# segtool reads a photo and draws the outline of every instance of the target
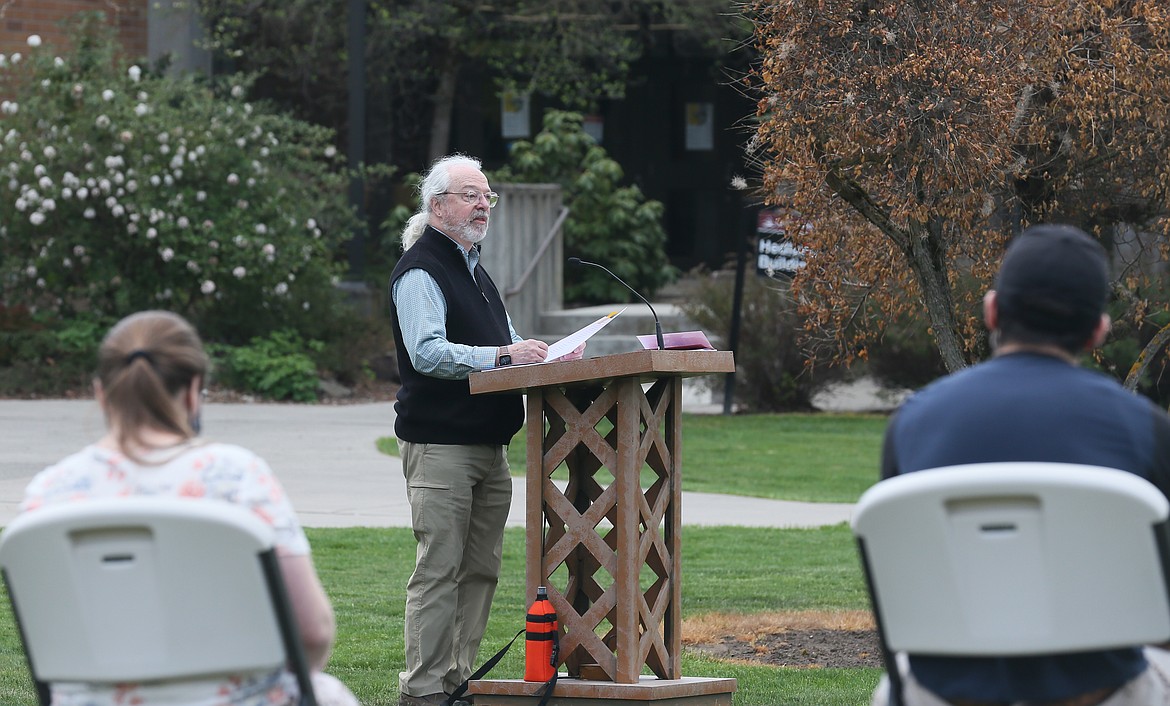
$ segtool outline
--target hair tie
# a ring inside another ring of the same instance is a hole
[[[132,364],[137,358],[144,358],[153,368],[155,365],[155,361],[152,355],[147,350],[138,349],[131,352],[125,359],[125,365],[128,366]]]

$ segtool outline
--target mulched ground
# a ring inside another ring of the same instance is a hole
[[[688,648],[718,659],[742,661],[773,666],[809,668],[845,668],[882,667],[876,631],[870,630],[838,630],[817,628],[813,629],[792,630],[755,636],[748,640],[729,635],[714,643],[687,644]]]

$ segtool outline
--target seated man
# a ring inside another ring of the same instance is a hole
[[[1012,461],[1066,462],[1103,466],[1132,472],[1152,482],[1166,495],[1170,489],[1170,418],[1148,400],[1128,391],[1107,376],[1077,366],[1077,355],[1102,343],[1111,326],[1105,307],[1109,292],[1108,262],[1103,248],[1087,234],[1071,226],[1041,225],[1027,229],[1009,245],[992,291],[984,297],[983,315],[991,334],[994,358],[931,384],[906,401],[891,420],[886,433],[882,462],[882,477],[959,464]],[[1003,658],[910,657],[906,683],[906,706],[1004,706],[1018,703],[1070,706],[1170,704],[1170,653],[1134,645],[1126,649],[1047,656]],[[874,695],[875,706],[887,703],[884,684]]]

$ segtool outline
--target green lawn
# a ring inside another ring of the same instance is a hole
[[[687,415],[683,423],[683,490],[768,498],[817,502],[853,502],[877,480],[881,441],[888,418],[880,415],[777,414],[766,415]],[[523,429],[509,448],[508,459],[514,475],[523,475],[527,466]],[[384,453],[397,454],[396,443],[391,436],[379,440],[379,447]],[[563,468],[554,473],[554,477],[566,477]]]
[[[853,501],[875,480],[884,417],[816,415],[688,416],[684,426],[684,489],[804,500]],[[808,530],[683,527],[683,617],[708,613],[807,610],[861,610],[869,608],[849,528],[842,525]],[[337,611],[338,639],[330,670],[348,684],[366,706],[392,706],[397,703],[397,678],[403,664],[404,587],[414,562],[414,541],[408,529],[308,529],[318,569]],[[865,706],[881,672],[875,669],[796,669],[728,664],[683,649],[682,668],[684,676],[737,678],[736,706]],[[529,597],[524,595],[524,535],[521,529],[508,529],[505,539],[505,564],[480,658],[486,658],[522,628]],[[31,706],[35,703],[6,599],[0,615],[0,705]],[[519,643],[491,674],[492,678],[520,678],[523,673],[523,646]],[[380,441],[382,451],[393,452],[393,439]],[[523,458],[512,467],[523,471]]]

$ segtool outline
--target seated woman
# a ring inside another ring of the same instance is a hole
[[[210,363],[197,332],[184,318],[166,311],[148,311],[128,316],[110,330],[99,348],[95,395],[106,419],[107,432],[100,440],[39,473],[27,487],[21,510],[30,512],[47,505],[132,495],[179,496],[198,502],[228,502],[246,507],[275,529],[277,554],[310,668],[316,696],[321,706],[359,706],[355,697],[339,680],[323,673],[335,638],[334,613],[313,566],[309,544],[283,489],[264,460],[242,447],[205,441],[199,437],[202,388]],[[114,706],[118,704],[206,706],[284,706],[295,703],[300,695],[295,677],[285,669],[270,673],[239,674],[226,678],[111,686],[95,684],[51,684],[53,706]]]

